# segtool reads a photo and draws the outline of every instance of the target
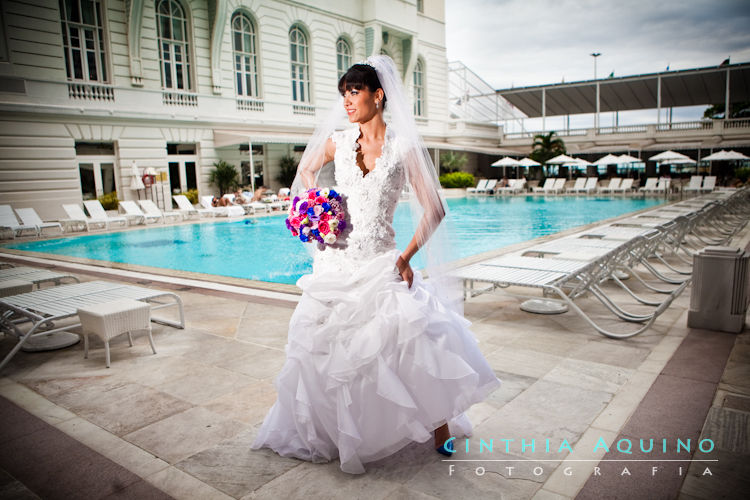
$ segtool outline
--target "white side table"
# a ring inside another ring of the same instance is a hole
[[[78,313],[81,323],[82,333],[84,337],[84,358],[88,358],[88,334],[95,334],[105,342],[106,366],[110,368],[110,355],[109,340],[127,332],[130,345],[133,346],[131,332],[138,330],[146,330],[153,353],[156,354],[152,336],[150,317],[150,304],[130,299],[119,299],[115,301],[93,305],[88,307],[78,309]]]

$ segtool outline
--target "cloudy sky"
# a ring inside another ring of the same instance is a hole
[[[594,73],[593,51],[601,53],[597,60],[597,75],[602,78],[614,71],[615,76],[626,76],[664,71],[667,67],[674,70],[718,65],[729,56],[732,63],[750,62],[750,0],[446,0],[446,33],[448,61],[460,60],[497,89],[593,79]],[[699,118],[703,108],[674,109],[674,121]],[[629,112],[618,118],[620,124],[643,121],[643,113]],[[586,117],[578,116],[571,118],[583,127]]]

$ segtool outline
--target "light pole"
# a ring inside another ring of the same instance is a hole
[[[600,89],[599,84],[600,83],[596,82],[596,104],[595,125],[596,133],[599,133],[599,124],[600,102]],[[590,54],[594,59],[594,80],[597,81],[597,58],[602,54],[598,52],[595,52]]]
[[[597,77],[597,58],[602,54],[598,52],[595,52],[590,54],[594,59],[594,78],[596,81]]]

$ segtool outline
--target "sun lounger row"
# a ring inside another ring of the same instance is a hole
[[[456,269],[453,274],[464,281],[466,297],[500,288],[517,287],[541,289],[545,297],[554,297],[558,300],[538,299],[524,302],[522,308],[535,312],[562,312],[568,308],[573,310],[598,332],[611,338],[624,338],[639,334],[649,328],[656,319],[689,284],[693,254],[705,245],[723,245],[750,220],[750,189],[718,197],[707,197],[657,209],[604,226],[534,246],[522,251]],[[590,295],[617,319],[636,326],[632,328],[616,328],[583,311],[578,303],[585,295]],[[622,281],[626,277],[633,277],[633,283],[629,286]],[[476,289],[474,283],[486,283],[486,288]]]
[[[704,176],[696,175],[691,177],[688,186],[684,188],[684,191],[689,193],[712,192],[716,187],[716,176]]]

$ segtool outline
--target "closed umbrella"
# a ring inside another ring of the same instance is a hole
[[[145,189],[145,185],[143,184],[142,179],[137,166],[136,161],[133,161],[131,167],[131,174],[130,172],[131,177],[130,190],[138,190]]]

